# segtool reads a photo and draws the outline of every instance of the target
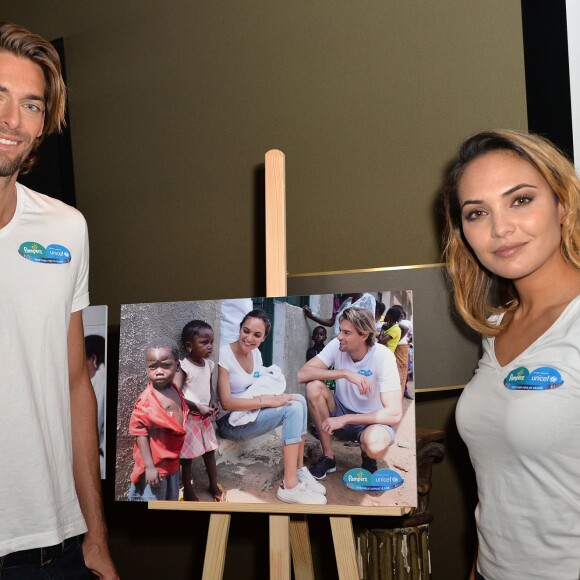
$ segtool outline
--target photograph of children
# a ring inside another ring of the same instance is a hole
[[[413,316],[412,292],[398,290],[355,294],[323,295],[123,305],[121,315],[118,422],[117,427],[116,500],[140,500],[167,499],[184,501],[285,504],[300,506],[369,506],[414,507],[417,503],[414,406],[412,377],[405,375],[408,398],[403,397],[403,380],[397,366],[396,343],[392,350],[379,342],[383,324],[379,323],[378,305],[384,304],[383,313],[397,306],[398,320],[388,319],[389,331],[400,338],[404,331],[391,328],[405,318],[407,336]]]
[[[106,364],[107,338],[107,306],[101,305],[99,306],[90,306],[84,309],[82,313],[84,329],[86,358],[89,375],[95,394],[97,402],[97,419],[99,439],[100,471],[101,479],[106,479],[106,405],[107,377]]]

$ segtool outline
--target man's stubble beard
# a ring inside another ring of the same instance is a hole
[[[25,152],[13,159],[11,159],[0,154],[0,177],[8,177],[9,178],[20,172],[25,162],[34,151],[37,140],[35,140]]]
[[[18,173],[27,156],[25,157],[21,156],[11,160],[2,159],[0,156],[0,177],[11,177]]]

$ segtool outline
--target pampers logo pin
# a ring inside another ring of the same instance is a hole
[[[389,469],[381,469],[372,474],[367,469],[356,468],[346,472],[343,477],[343,484],[350,489],[361,491],[386,491],[394,489],[402,485],[405,481],[400,474],[393,470]]]
[[[41,244],[34,242],[26,242],[21,244],[18,250],[18,253],[25,258],[31,261],[40,263],[63,264],[69,263],[71,260],[71,256],[70,252],[66,247],[56,244],[52,244],[45,248]]]
[[[511,390],[550,390],[560,387],[564,382],[559,371],[551,367],[540,367],[531,372],[524,367],[520,367],[508,373],[504,380],[504,386]]]

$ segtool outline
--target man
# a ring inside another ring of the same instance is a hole
[[[76,577],[118,578],[107,545],[107,534],[102,512],[95,398],[87,371],[81,310],[88,305],[88,252],[86,223],[78,211],[60,202],[29,190],[16,182],[18,174],[32,166],[42,137],[60,129],[64,121],[65,93],[58,55],[50,43],[17,25],[0,23],[0,263],[3,269],[0,278],[0,347],[5,363],[0,381],[0,431],[2,444],[0,454],[0,577],[17,578]]]
[[[315,478],[324,479],[327,473],[337,471],[331,436],[336,432],[340,437],[361,442],[362,467],[372,472],[377,470],[377,459],[383,458],[387,449],[394,441],[394,426],[400,421],[402,414],[399,377],[394,356],[385,346],[375,343],[375,328],[374,313],[367,309],[347,308],[342,314],[339,321],[340,333],[317,356],[306,363],[298,373],[298,382],[307,383],[307,401],[322,446],[323,456],[310,471]],[[336,389],[334,393],[328,389],[323,381],[336,380]],[[331,365],[334,369],[328,370]]]

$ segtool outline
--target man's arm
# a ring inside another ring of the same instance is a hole
[[[371,389],[371,384],[364,375],[360,375],[349,370],[339,369],[329,370],[327,365],[317,356],[306,363],[298,372],[297,379],[299,383],[307,383],[311,381],[318,380],[325,381],[341,379],[345,379],[349,382],[358,387],[361,395],[367,394]]]
[[[82,312],[72,313],[69,325],[67,345],[68,349],[68,363],[70,392],[73,462],[73,471],[76,489],[81,509],[88,528],[83,544],[85,563],[98,578],[107,579],[119,579],[107,545],[107,531],[103,513],[99,464],[96,398],[88,375],[85,354]]]
[[[357,424],[370,425],[374,424],[395,425],[399,423],[402,417],[402,408],[401,395],[400,390],[380,394],[380,396],[383,408],[373,412],[357,414],[349,414],[337,417],[329,417],[323,423],[323,430],[330,434],[340,429],[349,424]]]

